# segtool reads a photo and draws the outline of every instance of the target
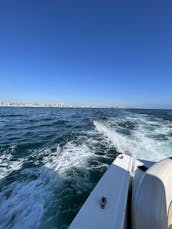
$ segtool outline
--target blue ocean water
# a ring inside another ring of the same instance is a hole
[[[89,194],[107,168],[119,153],[126,153],[138,158],[147,159],[156,161],[172,155],[172,110],[146,110],[102,109],[34,108],[6,108],[0,107],[0,229],[27,229],[31,228],[38,229],[50,228],[55,229],[63,229],[67,228]]]

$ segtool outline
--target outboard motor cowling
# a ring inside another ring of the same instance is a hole
[[[156,163],[145,172],[136,189],[133,195],[132,204],[132,228],[135,229],[172,229],[172,159],[169,158]]]

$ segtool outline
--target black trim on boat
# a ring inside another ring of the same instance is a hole
[[[138,168],[145,172],[145,170],[146,172],[148,168],[144,165],[140,165],[139,167],[138,165]]]

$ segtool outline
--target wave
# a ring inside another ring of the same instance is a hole
[[[13,168],[4,175],[8,176],[13,171],[18,169],[17,180],[5,186],[0,193],[0,229],[9,228],[17,229],[22,228],[28,229],[31,228],[43,228],[47,223],[47,221],[55,221],[60,220],[62,212],[65,214],[66,208],[62,207],[64,199],[69,198],[74,189],[78,194],[82,194],[86,190],[93,186],[88,182],[89,172],[89,160],[94,157],[96,157],[94,149],[93,151],[89,146],[96,144],[87,137],[80,137],[75,141],[70,141],[62,146],[59,145],[50,147],[40,150],[36,150],[29,156],[25,157],[25,162],[17,168],[10,166]],[[50,216],[48,218],[44,217],[48,209],[52,209],[55,204],[57,204],[57,209],[61,208],[61,211],[57,211],[54,217]],[[33,162],[34,167],[30,168],[24,168],[27,167],[27,163]],[[74,209],[70,208],[67,210],[74,213]],[[70,188],[64,184],[66,183],[70,184]],[[10,158],[7,162],[11,163]],[[23,165],[23,169],[20,168]],[[34,162],[31,160],[34,159]]]
[[[113,143],[118,152],[123,153],[130,154],[138,158],[158,161],[164,158],[171,156],[172,140],[170,135],[172,128],[169,124],[169,122],[160,119],[150,120],[149,116],[143,115],[136,115],[128,116],[116,119],[111,119],[106,122],[98,121],[94,121],[94,124],[97,130],[103,134],[107,139]],[[120,126],[121,121],[124,122],[124,121],[128,122],[129,121],[134,123],[135,127],[130,129],[130,134],[126,134],[128,130],[128,126]]]
[[[15,151],[16,145],[13,145],[11,146],[7,149],[3,151],[0,155],[0,180],[5,177],[7,176],[14,171],[21,169],[24,162],[24,159],[21,158],[16,160],[13,156],[13,152]]]
[[[52,195],[52,190],[58,183],[58,179],[56,175],[52,171],[45,167],[42,167],[34,169],[24,169],[20,175],[25,175],[22,181],[15,181],[8,185],[3,188],[0,193],[0,229],[9,228],[17,229],[19,228],[23,228],[27,229],[32,228],[36,228],[39,226],[40,220],[46,209],[48,201]]]
[[[65,172],[70,168],[81,168],[81,169],[85,167],[90,157],[94,156],[94,153],[90,151],[90,150],[86,144],[84,143],[81,145],[76,145],[71,142],[67,142],[62,148],[58,145],[55,153],[53,153],[49,154],[49,149],[45,150],[45,152],[44,153],[48,156],[45,156],[43,160],[46,166],[54,170],[54,171],[58,171],[61,176],[65,176]]]

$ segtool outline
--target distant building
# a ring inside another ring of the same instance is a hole
[[[58,103],[57,102],[56,107],[64,107],[64,103]]]

